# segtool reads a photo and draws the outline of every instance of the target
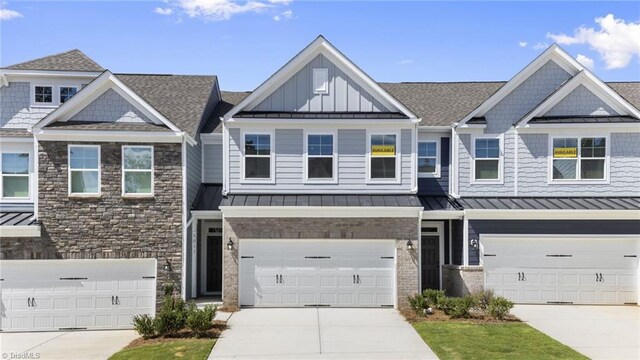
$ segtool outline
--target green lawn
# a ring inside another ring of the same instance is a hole
[[[412,324],[423,339],[441,360],[456,359],[522,359],[589,359],[524,323],[501,323],[479,324],[463,322],[450,322],[426,321]]]
[[[216,340],[214,339],[177,339],[174,341],[163,342],[126,349],[120,351],[109,358],[109,360],[121,360],[148,359],[161,360],[170,359],[199,360],[203,360],[207,359]]]

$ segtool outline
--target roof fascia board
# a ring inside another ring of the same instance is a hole
[[[464,211],[460,210],[426,210],[422,212],[422,221],[437,220],[460,219],[464,219]]]
[[[284,127],[299,128],[300,126],[314,128],[326,128],[328,125],[336,128],[362,128],[381,127],[404,128],[414,128],[417,123],[419,123],[420,119],[396,119],[389,121],[390,119],[298,119],[251,118],[243,118],[237,119],[233,118],[225,121],[225,125],[231,127],[268,127],[279,126]]]
[[[556,210],[544,209],[539,210],[485,209],[464,209],[466,219],[473,220],[638,220],[640,217],[640,210]]]
[[[4,237],[41,237],[41,226],[37,225],[27,225],[25,226],[17,225],[15,226],[4,226],[0,227],[0,234]]]
[[[203,144],[222,144],[223,142],[223,138],[222,133],[200,133],[200,138]]]
[[[364,217],[387,218],[395,218],[418,217],[423,209],[422,207],[321,207],[310,206],[306,207],[286,206],[219,206],[225,218],[266,218],[275,217],[286,218],[290,217],[303,218],[351,218]]]
[[[617,132],[634,133],[640,132],[640,123],[572,123],[550,124],[533,124],[529,123],[524,126],[518,128],[518,132],[524,134],[532,134],[541,133],[574,135],[577,133],[587,133],[595,135],[602,135],[603,133],[610,133],[613,131]]]
[[[6,69],[0,69],[0,75],[6,75],[12,77],[19,76],[34,77],[73,77],[88,78],[92,78],[100,76],[104,72],[96,72],[74,71],[61,71],[39,70],[28,70]]]
[[[35,134],[35,138],[39,141],[89,141],[87,142],[98,141],[131,142],[166,143],[178,143],[182,142],[183,133],[167,132],[160,133],[156,132],[132,131],[111,131],[89,130],[57,130],[45,129]]]

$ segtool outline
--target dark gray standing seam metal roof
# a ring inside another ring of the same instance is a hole
[[[56,71],[72,71],[95,72],[101,72],[106,70],[81,51],[77,49],[72,50],[56,54],[35,59],[5,67],[5,69],[16,70],[33,70]]]
[[[500,210],[640,210],[640,197],[463,197],[457,200],[460,205],[465,209]]]
[[[630,116],[621,116],[617,115],[615,116],[549,116],[535,117],[528,121],[529,124],[562,124],[585,123],[640,123],[640,119]]]
[[[2,211],[0,214],[0,226],[20,226],[37,225],[37,220],[33,219],[34,215],[33,211],[29,212],[17,211]]]
[[[425,211],[440,211],[444,210],[451,211],[456,211],[463,210],[460,204],[453,197],[445,196],[420,196],[419,198],[422,206],[423,206]]]

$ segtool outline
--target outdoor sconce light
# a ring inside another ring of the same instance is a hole
[[[412,249],[413,251],[413,244],[411,240],[412,239],[408,239],[406,246],[407,244],[407,250],[411,251]]]
[[[471,239],[470,241],[470,245],[475,249],[479,248],[478,247],[478,239]]]
[[[164,266],[163,267],[164,270],[168,272],[173,272],[172,266],[168,258],[167,258]]]
[[[231,238],[229,238],[229,240],[227,244],[227,249],[229,250],[233,250],[234,243],[233,242]]]

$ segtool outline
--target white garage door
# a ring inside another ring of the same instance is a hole
[[[156,264],[155,259],[128,259],[126,260],[28,260],[2,261],[0,268],[0,296],[2,304],[1,329],[5,331],[44,331],[74,329],[111,329],[132,328],[132,317],[137,314],[155,314]]]
[[[589,236],[537,237],[497,237],[483,236],[481,240],[481,257],[484,268],[485,287],[494,289],[498,294],[506,297],[517,303],[563,303],[586,304],[614,304],[637,303],[638,237],[595,237]]]
[[[394,241],[386,240],[371,241],[367,240],[242,240],[240,246],[240,306],[292,307],[307,306],[366,307],[393,306],[394,280]]]

